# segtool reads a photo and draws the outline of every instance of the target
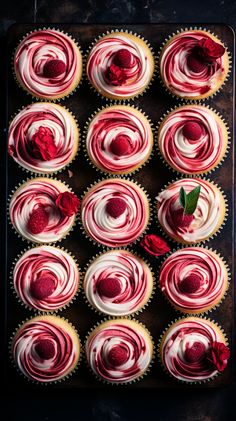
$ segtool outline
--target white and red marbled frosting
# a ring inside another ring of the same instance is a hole
[[[84,279],[84,290],[89,303],[98,310],[106,314],[114,316],[124,316],[132,313],[140,309],[147,301],[152,291],[153,281],[151,272],[146,263],[140,258],[125,250],[113,250],[103,254],[94,260],[87,270]],[[120,288],[117,288],[118,293],[110,297],[101,292],[99,286],[108,279],[115,279]]]
[[[152,358],[152,354],[151,339],[147,339],[148,332],[136,322],[126,321],[117,319],[108,325],[106,323],[99,326],[94,333],[93,331],[87,340],[85,348],[88,364],[96,375],[101,379],[111,383],[123,383],[130,382],[141,376],[147,370]],[[122,350],[125,355],[121,364],[114,364],[110,356],[114,349]]]
[[[86,145],[88,153],[90,157],[96,166],[105,171],[112,173],[126,173],[135,169],[146,161],[150,155],[153,143],[152,132],[150,125],[146,117],[141,113],[131,107],[121,105],[107,108],[95,116],[89,125],[86,140]],[[113,141],[124,135],[129,143],[129,150],[126,154],[118,155],[113,152],[111,146]]]
[[[52,29],[45,29],[32,32],[23,39],[16,51],[14,61],[15,71],[18,79],[23,86],[34,96],[48,99],[52,99],[62,97],[68,93],[73,85],[77,85],[79,81],[82,67],[82,57],[80,52],[74,41],[67,35],[62,32]],[[44,76],[43,71],[44,65],[49,59],[60,60],[65,64],[66,70],[60,75],[51,79]]]
[[[170,302],[177,308],[186,312],[190,311],[192,313],[206,310],[219,302],[225,292],[228,278],[227,274],[227,270],[224,263],[220,257],[213,252],[207,249],[198,247],[188,247],[177,251],[170,255],[161,266],[159,277],[159,284],[161,289]],[[193,292],[187,292],[182,290],[181,283],[191,277],[199,280],[199,286],[197,290]]]
[[[81,205],[81,215],[84,228],[89,236],[97,242],[110,247],[126,246],[135,241],[144,231],[148,223],[149,217],[149,204],[145,193],[136,183],[123,179],[108,179],[98,183],[86,193]],[[114,218],[106,212],[106,207],[109,201],[116,198],[123,199],[127,206],[125,211],[118,218]]]
[[[160,72],[163,80],[166,86],[172,93],[181,97],[187,97],[193,99],[213,90],[218,86],[219,81],[225,73],[224,62],[224,56],[218,58],[211,63],[211,65],[206,66],[198,73],[194,72],[188,65],[188,58],[201,39],[211,39],[210,34],[205,31],[193,30],[191,31],[182,32],[174,36],[168,44],[164,46],[160,61]]]
[[[71,161],[77,151],[78,145],[78,135],[76,132],[76,123],[70,113],[64,107],[50,103],[36,103],[25,107],[19,112],[10,124],[8,138],[8,152],[18,164],[31,171],[38,172],[49,173],[57,171],[61,169]],[[50,130],[56,149],[56,157],[48,160],[41,159],[35,155],[32,149],[32,139],[42,127]]]
[[[165,160],[176,170],[180,172],[194,174],[208,171],[217,165],[224,154],[226,138],[221,126],[218,121],[219,117],[214,114],[211,110],[203,106],[193,105],[187,105],[179,108],[169,114],[164,120],[160,128],[158,137],[160,150]],[[201,136],[196,140],[192,140],[184,136],[183,129],[186,123],[191,123],[199,125],[202,131]]]
[[[22,373],[30,379],[36,381],[44,383],[58,381],[68,374],[74,367],[78,358],[78,344],[71,335],[69,329],[66,329],[68,323],[63,320],[64,326],[63,327],[55,321],[56,317],[50,318],[46,318],[49,316],[42,316],[42,319],[34,318],[24,324],[17,332],[13,340],[12,347],[13,358],[17,366]],[[38,343],[43,340],[50,341],[54,349],[54,356],[49,359],[44,359],[39,356],[35,348]]]
[[[101,38],[95,45],[90,52],[87,64],[87,74],[90,81],[97,90],[105,95],[112,96],[122,99],[129,98],[138,94],[146,88],[152,77],[154,66],[150,59],[151,52],[149,51],[149,47],[143,42],[137,42],[133,36],[132,37],[123,33],[117,33]],[[115,86],[108,82],[105,76],[107,70],[112,63],[115,55],[121,49],[127,50],[132,54],[132,59],[130,67],[124,69],[126,80],[121,86]]]
[[[157,204],[158,218],[161,225],[169,236],[181,242],[182,241],[186,243],[197,243],[202,241],[212,235],[219,227],[222,217],[225,213],[225,206],[223,196],[218,188],[208,181],[198,178],[182,178],[171,184],[157,196]],[[193,219],[189,226],[182,227],[177,225],[173,214],[180,209],[179,194],[182,186],[187,194],[199,185],[201,187],[200,193],[196,208],[193,214]]]
[[[26,251],[17,262],[13,271],[13,282],[15,290],[17,294],[24,304],[31,308],[41,311],[53,311],[66,305],[70,302],[78,291],[79,277],[79,272],[76,264],[73,258],[63,250],[55,247],[47,246],[43,245]],[[36,298],[32,292],[32,284],[43,276],[54,280],[54,289],[52,293],[43,299]]]
[[[37,243],[50,243],[55,242],[62,238],[71,228],[75,219],[75,215],[71,216],[71,217],[63,215],[56,206],[55,201],[60,193],[71,190],[66,185],[56,180],[45,178],[35,178],[23,184],[16,190],[11,199],[9,208],[10,218],[13,225],[19,234],[30,241]],[[49,220],[48,224],[43,231],[37,234],[30,232],[27,226],[31,213],[40,206],[43,206],[49,215]]]
[[[206,354],[210,349],[214,341],[215,342],[222,342],[222,335],[217,327],[203,319],[195,317],[180,320],[169,328],[163,339],[161,349],[161,356],[163,364],[169,373],[177,379],[186,382],[195,382],[210,379],[218,373],[218,370],[211,365],[208,360],[204,357],[193,363],[188,361],[185,354],[186,350],[192,347],[196,342],[201,344],[202,348],[203,346]]]

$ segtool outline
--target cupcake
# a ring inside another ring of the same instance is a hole
[[[79,271],[75,261],[67,252],[62,249],[50,246],[43,245],[29,250],[24,253],[15,264],[12,275],[14,288],[20,300],[29,308],[40,311],[55,311],[68,305],[75,296],[78,290],[79,282]]]
[[[81,217],[83,226],[86,233],[91,239],[106,246],[113,247],[126,246],[135,241],[142,235],[148,225],[150,212],[148,199],[142,188],[135,183],[125,179],[117,178],[100,181],[92,186],[85,195],[82,201],[81,208]]]
[[[118,249],[107,252],[97,257],[89,266],[85,274],[84,281],[84,290],[88,301],[92,307],[102,313],[113,316],[124,316],[138,311],[143,308],[150,298],[153,290],[153,277],[150,269],[146,263],[139,257],[126,250],[122,250]]]
[[[44,383],[57,382],[69,376],[76,367],[78,363],[80,355],[80,342],[76,331],[66,320],[52,315],[42,315],[31,319],[22,325],[14,335],[11,346],[12,357],[19,371],[29,379],[37,382]]]
[[[207,180],[198,178],[182,178],[168,185],[157,197],[157,210],[159,223],[163,229],[171,238],[180,243],[187,244],[194,244],[208,239],[214,235],[221,227],[224,222],[226,214],[226,204],[223,195],[217,186]]]
[[[71,229],[75,222],[75,215],[78,209],[79,203],[78,199],[65,184],[55,179],[39,177],[25,182],[15,191],[10,200],[9,211],[10,219],[15,229],[23,238],[36,243],[50,243],[55,242],[66,236]]]
[[[216,253],[209,249],[198,247],[188,247],[176,251],[169,256],[164,262],[161,267],[159,277],[159,284],[162,291],[174,308],[184,313],[196,314],[208,311],[215,307],[220,303],[224,296],[228,287],[229,276],[227,267],[221,257]]]
[[[163,47],[160,57],[160,74],[165,86],[172,94],[185,99],[192,100],[196,100],[206,98],[214,94],[223,84],[227,76],[229,69],[229,56],[223,44],[215,36],[208,32],[203,30],[185,30],[171,37],[169,41]]]
[[[221,162],[226,152],[228,141],[228,135],[227,128],[222,119],[213,111],[206,107],[198,105],[186,105],[177,108],[169,113],[163,120],[160,125],[158,133],[158,141],[160,152],[167,163],[176,171],[187,174],[198,174],[211,171]]]
[[[78,150],[79,134],[75,119],[66,109],[58,105],[47,102],[42,102],[29,105],[24,108],[18,113],[10,124],[8,138],[8,152],[19,165],[30,171],[38,173],[52,173],[60,170],[69,164],[74,158]]]
[[[88,155],[94,165],[101,170],[113,174],[126,174],[134,171],[141,167],[149,158],[152,150],[153,142],[153,136],[151,126],[147,118],[143,113],[132,107],[121,105],[114,105],[101,110],[95,116],[89,124],[86,137],[86,146]]]
[[[124,319],[116,319],[107,321],[97,326],[88,336],[85,346],[85,350],[88,364],[92,371],[99,379],[109,383],[118,384],[131,382],[143,377],[149,368],[153,355],[153,345],[151,337],[148,331],[140,324],[134,320]]]
[[[153,55],[151,50],[146,42],[138,36],[127,32],[117,31],[103,36],[94,44],[90,51],[87,62],[87,75],[93,87],[102,95],[110,99],[130,99],[144,92],[151,80],[153,76],[155,65]]]
[[[168,373],[176,379],[188,383],[202,382],[212,379],[225,369],[230,355],[225,335],[218,325],[209,320],[197,317],[187,317],[174,322],[165,332],[160,343],[160,355],[163,366]]]
[[[14,57],[14,66],[16,77],[19,83],[28,93],[37,98],[51,100],[55,100],[67,96],[76,88],[80,81],[82,76],[82,56],[79,48],[75,41],[68,35],[60,31],[53,29],[45,29],[32,32],[25,37],[17,48]]]

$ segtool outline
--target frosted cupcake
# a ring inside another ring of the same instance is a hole
[[[8,138],[8,152],[19,165],[28,170],[39,173],[52,173],[60,170],[70,163],[76,155],[78,149],[79,133],[76,122],[72,115],[64,108],[58,105],[47,102],[42,102],[29,105],[21,110],[15,117],[10,124]]]
[[[151,271],[147,264],[139,257],[126,250],[113,250],[105,253],[96,258],[89,266],[85,274],[84,281],[84,291],[89,302],[97,311],[113,316],[124,316],[139,311],[148,301],[152,293],[153,287],[153,279]]]
[[[79,48],[72,38],[60,31],[53,29],[45,29],[32,32],[25,37],[17,48],[14,57],[14,67],[16,76],[19,83],[25,90],[33,96],[42,99],[55,100],[69,95],[77,86],[81,80],[82,72],[82,56]]]
[[[136,96],[145,91],[153,76],[155,66],[152,51],[144,40],[135,35],[121,31],[109,34],[102,37],[97,41],[90,51],[87,62],[87,75],[94,88],[102,95],[110,99],[128,99]]]
[[[134,171],[144,164],[150,156],[153,144],[153,136],[151,126],[146,116],[135,108],[129,106],[119,105],[115,105],[99,111],[89,124],[86,137],[86,146],[89,157],[95,166],[101,170],[113,174],[126,174]]]

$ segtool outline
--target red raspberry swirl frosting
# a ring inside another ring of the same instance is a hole
[[[217,165],[223,156],[225,148],[225,135],[222,130],[222,128],[218,121],[218,117],[211,111],[203,106],[189,105],[177,109],[169,114],[165,119],[159,130],[159,146],[164,159],[176,170],[183,173],[189,173],[194,174],[208,171]],[[189,123],[196,127],[199,131],[193,140],[194,134],[185,135],[185,129]]]
[[[148,341],[147,336],[148,334],[141,325],[133,321],[123,321],[119,319],[108,324],[106,323],[100,325],[95,332],[90,335],[86,343],[86,354],[89,365],[94,373],[101,379],[111,383],[124,383],[129,382],[141,376],[147,369],[151,361],[152,355],[151,341]]]
[[[181,310],[192,313],[206,310],[218,302],[222,297],[225,291],[227,282],[227,270],[224,263],[220,257],[213,252],[207,249],[198,247],[189,247],[177,251],[170,255],[165,261],[161,267],[159,277],[159,282],[161,290],[174,306]]]
[[[151,272],[146,263],[136,256],[129,252],[124,250],[115,250],[106,253],[98,257],[89,267],[86,272],[84,279],[84,288],[86,296],[91,305],[100,311],[107,314],[115,316],[122,316],[130,314],[141,308],[147,301],[152,290],[153,281]]]
[[[72,39],[62,32],[55,30],[47,29],[32,32],[23,39],[16,52],[14,62],[16,75],[20,83],[34,96],[49,99],[53,99],[62,97],[70,91],[72,86],[79,83],[82,66],[82,59],[80,51]],[[50,60],[55,60],[63,64],[63,72],[57,76],[56,72],[54,77],[45,74],[45,65]]]
[[[81,205],[81,214],[83,226],[92,239],[100,243],[110,247],[125,246],[135,241],[143,232],[148,224],[149,216],[149,205],[148,200],[143,190],[136,184],[127,180],[116,178],[118,179],[109,179],[98,183],[86,193]],[[109,209],[114,203],[114,213]],[[120,209],[120,201],[122,205]]]
[[[225,73],[224,62],[224,56],[221,56],[210,63],[203,64],[196,72],[191,68],[188,61],[190,56],[192,56],[194,49],[198,47],[200,39],[211,40],[211,36],[207,32],[194,30],[180,33],[174,36],[170,42],[164,47],[160,61],[160,73],[165,84],[172,93],[181,97],[195,98],[203,95],[215,89]]]
[[[18,113],[11,123],[9,128],[8,143],[8,152],[18,164],[31,171],[38,172],[49,173],[57,171],[61,169],[71,161],[77,150],[78,146],[78,136],[76,136],[76,124],[72,116],[66,109],[58,105],[50,103],[36,103],[26,107]],[[47,149],[47,139],[45,139],[46,134],[41,134],[45,128],[50,137],[53,148],[51,155],[42,157],[39,153],[40,149],[35,151],[35,144],[34,140],[36,136],[40,136],[41,143],[45,143],[45,148]]]
[[[26,251],[16,264],[13,271],[13,281],[16,292],[25,305],[31,308],[41,311],[53,311],[66,305],[70,302],[75,295],[78,289],[79,277],[78,269],[74,260],[70,255],[63,250],[55,247],[47,246],[40,246]],[[45,291],[44,283],[49,281],[51,288]],[[34,286],[37,286],[36,294]],[[41,292],[42,298],[39,295]]]
[[[78,345],[70,334],[69,329],[63,328],[55,321],[56,317],[50,318],[43,316],[40,319],[34,318],[24,324],[18,331],[13,339],[12,348],[13,356],[16,364],[23,374],[32,380],[44,383],[58,381],[68,374],[73,368],[77,360],[77,351]],[[42,353],[42,346],[44,343],[44,348]],[[45,343],[47,347],[45,350]]]
[[[218,370],[210,364],[207,358],[207,354],[210,350],[214,342],[222,342],[223,336],[217,326],[203,319],[191,317],[179,321],[171,326],[165,335],[162,343],[161,352],[162,362],[169,373],[177,379],[186,382],[202,381],[213,378],[218,372]]]

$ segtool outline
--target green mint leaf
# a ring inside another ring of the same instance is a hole
[[[186,198],[187,196],[185,191],[183,187],[181,187],[180,192],[179,199],[180,203],[183,208],[184,210],[186,206]]]
[[[193,214],[197,206],[198,198],[199,200],[200,191],[201,187],[199,186],[197,186],[191,191],[187,194],[187,199],[186,203],[185,212],[186,214],[191,215]]]

